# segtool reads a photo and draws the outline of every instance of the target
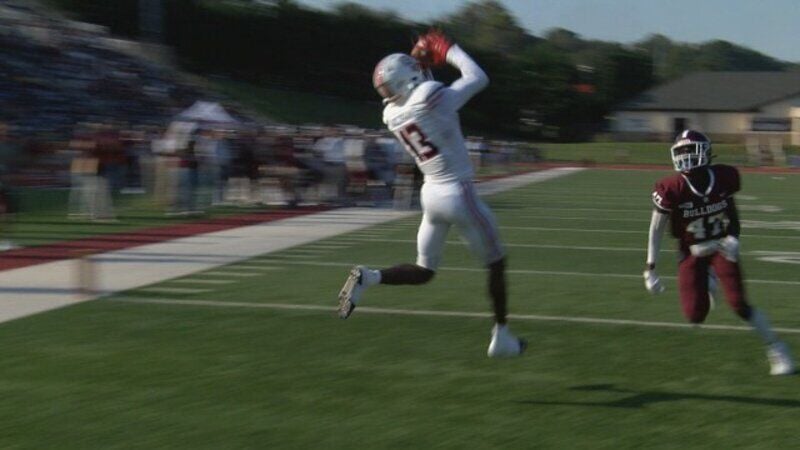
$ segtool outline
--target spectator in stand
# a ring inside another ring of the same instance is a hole
[[[108,144],[100,133],[103,127],[98,124],[89,124],[78,129],[69,145],[73,157],[70,167],[70,173],[71,187],[69,199],[69,218],[86,218],[92,220],[114,220],[114,214],[108,182],[103,172],[107,156]]]
[[[12,141],[9,135],[9,127],[4,123],[0,122],[0,251],[5,251],[17,247],[9,237],[10,231],[14,216],[17,211],[17,200],[12,177],[15,172],[16,161],[19,156],[19,151]]]
[[[292,139],[293,143],[295,164],[298,170],[297,179],[296,181],[300,199],[306,202],[311,202],[318,204],[321,200],[319,187],[324,175],[324,162],[315,155],[313,137],[309,134],[296,134]]]
[[[273,160],[274,166],[270,172],[276,177],[284,200],[289,208],[297,207],[300,201],[300,194],[298,188],[299,169],[295,156],[295,151],[293,139],[288,133],[282,133],[275,137],[273,141]]]
[[[122,131],[120,134],[125,154],[125,162],[123,183],[121,192],[126,193],[145,193],[142,171],[144,161],[147,157],[146,153],[149,153],[149,143],[146,139],[146,131],[142,128],[133,128]]]
[[[466,142],[466,146],[473,166],[478,172],[485,161],[485,157],[489,150],[488,146],[482,137],[474,136],[468,136]]]
[[[198,212],[195,208],[196,203],[197,173],[198,164],[195,152],[196,140],[191,138],[177,153],[178,162],[176,172],[178,189],[174,204],[171,213],[179,215],[186,215],[195,214]]]
[[[233,152],[231,164],[231,171],[228,184],[229,190],[227,195],[228,199],[239,205],[249,205],[254,203],[253,187],[256,183],[258,176],[258,165],[255,159],[255,153],[256,137],[254,133],[250,131],[239,132],[233,143]]]
[[[325,130],[325,135],[317,140],[314,145],[314,149],[324,163],[321,191],[321,199],[323,202],[336,204],[343,203],[346,197],[347,181],[347,169],[345,164],[344,149],[344,141],[338,129],[332,127]]]
[[[70,190],[68,204],[68,218],[91,218],[93,210],[98,166],[98,160],[94,154],[96,144],[91,135],[88,127],[79,126],[76,130],[72,139],[69,144],[69,152],[72,156],[70,168]]]
[[[376,133],[366,134],[365,147],[365,153],[364,158],[368,173],[371,199],[379,205],[386,202],[390,199],[395,176],[393,148],[386,145],[382,140],[380,134]]]
[[[345,163],[347,168],[348,180],[348,195],[352,198],[364,200],[367,192],[367,185],[368,177],[367,168],[365,160],[365,140],[363,131],[359,130],[352,130],[344,142],[344,147]]]
[[[119,168],[124,160],[124,153],[120,139],[119,132],[110,125],[96,124],[93,128],[92,138],[94,142],[92,153],[93,157],[97,159],[97,170],[95,176],[90,178],[91,189],[93,193],[91,199],[92,203],[90,215],[91,220],[108,221],[115,220],[112,199],[112,183],[119,185],[118,179],[120,174]]]
[[[213,179],[214,187],[212,198],[212,205],[218,205],[224,202],[231,168],[232,154],[231,148],[225,132],[221,130],[214,130],[211,137],[214,141],[215,160],[217,161],[218,175]]]
[[[199,130],[196,137],[195,149],[197,164],[197,204],[200,209],[206,209],[214,204],[214,196],[220,176],[220,165],[217,159],[217,148],[218,142],[215,138],[215,134],[213,130],[206,127]]]

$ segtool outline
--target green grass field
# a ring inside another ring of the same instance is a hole
[[[488,313],[484,273],[453,234],[442,269],[432,283],[423,287],[377,287],[367,292],[363,309],[344,322],[335,317],[336,294],[353,262],[379,267],[414,259],[417,216],[218,269],[159,285],[203,288],[209,291],[167,297],[140,290],[0,325],[1,448],[403,448],[510,448],[796,448],[800,413],[800,377],[770,378],[763,347],[750,331],[665,327],[652,324],[683,324],[673,279],[667,279],[668,292],[656,298],[646,294],[641,278],[650,208],[649,191],[660,172],[591,170],[489,197],[509,253],[511,313],[541,316],[514,318],[512,328],[531,342],[526,356],[512,360],[489,360],[485,355],[492,323],[488,316],[389,313],[385,310]],[[755,226],[743,229],[743,257],[753,303],[764,308],[776,326],[791,329],[782,336],[796,351],[800,351],[797,265],[763,261],[764,252],[782,252],[800,260],[800,205],[796,199],[800,176],[744,174],[744,195],[739,198],[742,218]],[[709,325],[741,325],[727,307],[720,305],[710,313]],[[669,245],[662,255],[663,276],[674,275],[674,253]],[[190,280],[235,279],[218,287]],[[598,323],[596,319],[618,319],[651,323]],[[279,309],[277,303],[299,309]]]

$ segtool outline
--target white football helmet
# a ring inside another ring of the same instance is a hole
[[[422,69],[419,61],[409,55],[400,53],[396,53],[387,56],[380,61],[376,66],[373,73],[373,85],[378,92],[383,98],[383,103],[386,104],[407,96],[413,89],[424,81],[431,79],[430,72]]]
[[[687,129],[677,136],[674,144],[670,149],[675,171],[686,172],[697,167],[708,165],[711,160],[711,143],[709,138],[704,134],[694,130]]]

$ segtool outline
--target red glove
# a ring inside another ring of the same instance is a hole
[[[426,67],[437,67],[446,64],[446,56],[448,51],[452,44],[450,40],[440,31],[436,30],[432,30],[427,33],[419,37],[411,52],[411,56],[419,60],[422,65]]]

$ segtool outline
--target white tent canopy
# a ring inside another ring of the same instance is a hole
[[[189,122],[200,122],[226,124],[237,124],[240,122],[229,114],[219,103],[202,101],[196,101],[194,104],[179,114],[174,120]]]

